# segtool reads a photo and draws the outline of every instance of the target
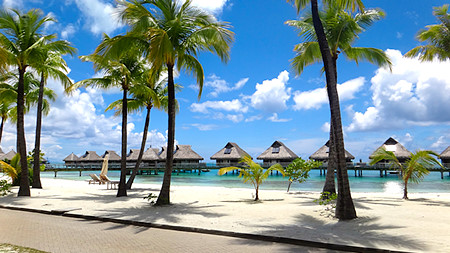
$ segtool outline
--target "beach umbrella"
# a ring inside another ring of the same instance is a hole
[[[108,171],[108,162],[109,154],[105,154],[102,165],[102,167],[100,175],[106,176]]]

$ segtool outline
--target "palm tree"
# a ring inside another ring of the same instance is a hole
[[[49,76],[60,81],[64,87],[71,86],[72,82],[65,73],[68,73],[67,65],[62,56],[64,54],[74,54],[76,50],[66,41],[54,41],[45,45],[45,52],[46,56],[44,61],[40,63],[38,62],[34,67],[40,75],[39,96],[38,95],[37,113],[35,137],[35,143],[33,163],[33,179],[32,188],[42,188],[40,177],[40,158],[39,160],[42,119],[42,113],[44,86]]]
[[[423,29],[418,32],[417,39],[421,42],[427,42],[429,45],[419,46],[415,47],[405,54],[406,57],[414,57],[418,55],[420,60],[425,61],[432,61],[435,57],[442,61],[450,59],[450,15],[448,12],[449,4],[442,5],[444,6],[434,8],[433,14],[442,24],[430,25],[426,26],[426,29]]]
[[[327,85],[327,92],[329,101],[331,117],[330,125],[334,127],[329,131],[333,141],[330,143],[334,146],[336,153],[336,160],[338,183],[338,197],[336,207],[336,218],[343,220],[347,220],[356,218],[356,211],[351,196],[347,173],[346,169],[345,152],[339,101],[337,90],[336,66],[334,66],[333,61],[324,28],[319,15],[318,0],[286,0],[295,4],[298,13],[310,3],[311,5],[312,20],[323,62]],[[325,0],[322,2],[329,4],[335,2],[344,9],[350,9],[354,10],[357,8],[363,12],[364,6],[361,0]]]
[[[245,164],[243,168],[233,167],[229,167],[221,168],[218,172],[219,175],[223,175],[228,172],[235,170],[239,170],[240,172],[239,177],[242,177],[244,183],[250,182],[254,186],[255,190],[255,197],[254,201],[259,201],[259,189],[262,182],[266,180],[272,171],[276,170],[280,172],[284,177],[285,173],[283,167],[279,164],[273,165],[264,171],[264,169],[258,164],[254,162],[250,156],[244,156],[239,162]]]
[[[144,63],[140,58],[137,51],[128,46],[128,50],[123,50],[117,54],[111,51],[107,52],[102,51],[103,48],[113,43],[114,39],[104,35],[104,39],[97,48],[94,54],[79,57],[84,61],[89,61],[93,63],[96,71],[104,71],[104,76],[100,78],[92,78],[80,81],[69,87],[68,92],[82,86],[98,87],[104,89],[108,89],[112,87],[120,87],[123,92],[122,100],[123,102],[122,114],[121,167],[121,171],[117,197],[127,196],[126,185],[126,164],[127,142],[127,134],[128,92],[131,87],[142,80],[145,68],[143,67]]]
[[[375,48],[353,47],[352,44],[358,36],[362,32],[376,21],[382,18],[385,14],[380,10],[375,9],[367,10],[357,14],[349,13],[336,4],[329,4],[325,7],[325,11],[318,13],[324,22],[324,29],[327,36],[327,40],[330,47],[330,51],[336,72],[335,74],[337,79],[337,62],[338,58],[341,53],[345,55],[347,59],[355,61],[357,63],[362,60],[366,60],[379,66],[391,66],[391,63],[384,51]],[[315,35],[313,21],[310,13],[299,20],[292,20],[285,22],[289,25],[295,27],[300,30],[299,35],[306,41],[295,46],[296,55],[292,61],[292,64],[299,76],[305,67],[321,61],[321,54],[316,34]],[[334,184],[335,158],[334,138],[331,133],[330,138],[329,163],[327,168],[326,181],[322,192],[330,194],[336,193]],[[331,130],[333,125],[330,126]]]
[[[9,116],[11,111],[15,104],[14,103],[14,98],[2,97],[1,96],[0,105],[0,115],[1,119],[0,128],[0,145],[1,143],[2,135],[4,126]]]
[[[213,16],[191,5],[191,0],[186,1],[182,4],[176,0],[148,0],[132,2],[124,1],[119,2],[123,9],[120,15],[123,21],[132,27],[128,37],[121,46],[129,45],[129,40],[134,40],[136,44],[140,45],[152,67],[160,70],[164,65],[167,69],[168,77],[168,138],[166,164],[162,187],[155,205],[163,205],[170,204],[170,190],[171,174],[173,166],[173,158],[175,131],[175,87],[173,73],[175,68],[186,71],[196,77],[199,88],[199,99],[201,95],[204,78],[204,74],[202,66],[196,57],[202,51],[209,51],[216,54],[225,62],[229,59],[230,44],[233,40],[233,33],[228,30],[230,24],[223,22],[217,22]]]
[[[384,148],[376,151],[376,152],[370,162],[371,166],[381,161],[389,161],[391,168],[395,168],[401,170],[404,187],[404,192],[403,199],[408,199],[407,193],[408,183],[410,181],[416,183],[420,182],[423,178],[423,177],[429,173],[429,169],[435,166],[444,167],[436,158],[440,156],[433,151],[425,150],[420,150],[412,153],[405,163],[400,162],[392,151],[388,151]]]
[[[16,68],[19,74],[19,79],[17,93],[17,136],[18,152],[22,158],[20,161],[21,167],[25,168],[27,164],[25,157],[27,157],[24,124],[24,75],[30,63],[34,60],[42,59],[44,57],[39,49],[51,36],[44,36],[40,33],[45,23],[53,21],[53,17],[43,15],[41,11],[36,9],[31,10],[26,13],[22,13],[18,10],[13,9],[11,12],[4,10],[0,10],[0,47],[4,49],[2,52],[5,56],[7,64]],[[18,196],[30,196],[28,176],[28,171],[24,170],[21,176]]]

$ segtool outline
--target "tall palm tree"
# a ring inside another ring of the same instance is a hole
[[[419,31],[417,35],[417,39],[421,42],[427,42],[427,45],[419,46],[415,47],[405,54],[406,57],[414,57],[418,55],[420,60],[425,61],[431,61],[435,58],[444,61],[450,59],[450,15],[448,12],[449,4],[442,5],[444,6],[434,8],[433,14],[442,24],[430,25],[426,26],[426,28]]]
[[[425,175],[429,174],[429,169],[438,166],[443,168],[443,166],[436,158],[440,157],[438,154],[432,151],[426,150],[420,150],[412,153],[405,163],[400,162],[392,151],[388,151],[385,149],[379,149],[373,156],[370,162],[371,166],[381,161],[388,161],[392,168],[399,169],[402,173],[402,177],[404,185],[404,190],[403,199],[408,199],[408,182],[410,181],[416,183],[421,181]]]
[[[3,130],[4,128],[4,126],[9,116],[12,109],[15,106],[14,99],[15,98],[1,97],[0,102],[0,116],[1,120],[0,127],[0,145],[1,143]]]
[[[19,75],[19,79],[17,93],[17,136],[18,152],[22,158],[20,162],[22,168],[27,168],[27,162],[25,157],[27,157],[24,124],[24,75],[29,65],[32,60],[42,59],[44,57],[39,49],[43,46],[44,42],[50,39],[51,36],[45,36],[40,33],[45,23],[50,22],[55,20],[50,16],[44,16],[40,10],[34,9],[24,13],[14,9],[10,12],[4,10],[0,10],[0,47],[3,47],[2,55],[4,52],[7,64],[17,69]],[[28,171],[24,170],[21,176],[18,196],[30,196],[30,190],[28,178]]]
[[[72,55],[76,52],[75,48],[71,47],[69,42],[65,41],[54,41],[45,45],[44,52],[46,56],[44,62],[37,62],[34,67],[40,75],[40,80],[38,101],[37,108],[36,128],[35,135],[35,143],[33,163],[33,179],[32,188],[42,188],[40,177],[40,157],[39,159],[42,119],[42,112],[44,88],[48,78],[51,77],[60,81],[65,88],[69,86],[73,83],[66,74],[68,72],[67,65],[61,55],[68,54]]]
[[[324,28],[328,43],[330,47],[330,51],[335,69],[335,75],[337,81],[337,61],[341,53],[348,59],[357,63],[362,60],[366,60],[379,66],[391,66],[391,62],[385,52],[379,49],[362,47],[353,47],[352,45],[360,33],[364,31],[376,21],[381,19],[385,15],[383,11],[375,9],[366,10],[360,13],[349,13],[335,3],[330,3],[325,8],[325,10],[319,13],[321,19],[324,23]],[[304,68],[322,60],[320,49],[314,29],[313,21],[310,13],[309,13],[299,20],[290,20],[285,23],[296,28],[299,30],[299,35],[306,41],[295,46],[296,55],[292,61],[292,64],[298,75],[302,74]],[[326,181],[322,192],[329,194],[336,193],[334,181],[334,173],[336,165],[336,151],[334,143],[334,136],[330,134],[329,164],[327,168]],[[331,123],[330,129],[334,127]],[[330,133],[334,131],[330,130]]]
[[[329,101],[331,118],[330,125],[333,127],[330,132],[333,141],[331,144],[335,147],[336,155],[336,163],[338,182],[338,197],[336,207],[336,218],[343,220],[347,220],[356,218],[356,211],[351,196],[346,167],[345,152],[339,101],[337,89],[336,66],[334,66],[333,61],[324,28],[319,15],[318,0],[287,0],[287,2],[291,2],[295,4],[298,13],[309,4],[311,4],[311,12],[313,24],[322,58],[327,85],[327,92]],[[363,11],[364,6],[361,0],[324,0],[323,2],[327,4],[335,2],[344,9],[350,9]]]
[[[84,61],[89,61],[93,63],[96,71],[104,71],[104,76],[99,78],[92,78],[80,81],[71,86],[68,90],[73,90],[81,86],[85,86],[98,87],[104,89],[108,89],[114,87],[119,87],[123,90],[122,102],[123,100],[122,116],[121,167],[120,180],[117,195],[116,197],[127,196],[126,183],[126,165],[127,143],[127,135],[128,91],[132,86],[141,81],[145,69],[143,60],[139,56],[137,51],[130,47],[126,50],[122,50],[120,53],[108,52],[104,52],[100,50],[114,41],[106,35],[104,35],[104,39],[97,48],[94,54],[79,57]]]
[[[139,1],[135,0],[131,2],[125,1],[118,2],[123,8],[120,15],[123,21],[131,26],[130,35],[141,38],[137,44],[144,45],[143,40],[149,44],[143,50],[153,68],[161,69],[164,65],[167,69],[168,75],[168,136],[166,166],[161,190],[155,205],[165,205],[170,203],[170,192],[171,174],[173,166],[173,158],[175,131],[175,98],[174,69],[183,70],[195,76],[199,87],[199,99],[201,95],[204,78],[204,74],[202,66],[196,57],[202,51],[209,51],[216,54],[225,62],[229,59],[230,46],[234,35],[229,29],[229,24],[224,22],[217,22],[213,16],[191,5],[192,0],[187,0],[182,3],[176,0],[147,0]]]

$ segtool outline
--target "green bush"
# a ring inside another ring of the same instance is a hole
[[[0,180],[0,196],[4,196],[10,193],[11,192],[10,189],[12,185],[6,180]]]

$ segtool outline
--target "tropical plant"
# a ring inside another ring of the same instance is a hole
[[[430,25],[426,26],[426,28],[419,31],[416,37],[420,42],[426,42],[427,45],[418,46],[412,49],[404,55],[407,57],[412,57],[419,56],[419,59],[423,61],[432,61],[436,58],[442,61],[450,59],[450,15],[448,12],[449,4],[442,5],[444,6],[434,8],[433,14],[442,24]]]
[[[35,146],[34,150],[38,150],[35,153],[33,168],[33,181],[32,188],[42,188],[40,177],[40,161],[39,157],[40,149],[41,129],[42,123],[42,115],[43,103],[44,87],[49,76],[61,82],[64,87],[69,87],[72,83],[71,79],[65,74],[68,73],[67,65],[61,55],[68,54],[72,55],[76,52],[75,48],[71,47],[69,42],[65,41],[53,41],[46,44],[42,54],[46,55],[42,62],[36,62],[33,66],[40,76],[39,92],[38,96],[36,124],[35,139]]]
[[[12,191],[10,190],[12,185],[6,180],[0,180],[0,196],[4,196],[10,193]]]
[[[207,51],[217,54],[225,63],[229,58],[230,45],[233,40],[233,33],[229,31],[230,25],[224,22],[218,22],[215,17],[193,6],[191,0],[182,1],[172,0],[146,0],[142,1],[118,1],[123,8],[120,14],[123,21],[131,26],[129,33],[123,37],[120,44],[115,50],[131,45],[137,45],[143,51],[151,65],[156,70],[166,67],[168,75],[168,136],[166,166],[161,190],[155,205],[163,205],[170,204],[170,187],[173,164],[173,158],[175,131],[175,96],[174,69],[183,70],[196,77],[199,88],[199,99],[201,95],[204,78],[203,68],[197,58],[198,54],[203,51]]]
[[[392,151],[388,151],[383,148],[376,151],[371,160],[369,164],[373,165],[381,161],[385,161],[389,162],[391,168],[394,168],[400,170],[402,174],[402,179],[404,184],[404,188],[403,199],[408,199],[408,182],[419,183],[423,178],[423,177],[429,173],[428,169],[432,168],[436,166],[443,168],[443,166],[436,158],[440,157],[438,154],[432,151],[426,150],[420,150],[415,152],[411,154],[409,158],[403,163],[400,162]]]
[[[318,0],[286,0],[294,4],[298,13],[309,4],[311,4],[311,14],[313,25],[323,62],[327,85],[326,85],[331,115],[330,124],[330,141],[331,145],[330,152],[335,152],[335,154],[330,154],[330,158],[335,160],[331,162],[336,165],[338,188],[339,192],[336,211],[336,217],[341,220],[347,220],[356,218],[356,212],[351,195],[346,166],[345,152],[339,101],[337,89],[337,71],[333,61],[330,49],[322,22],[320,18],[318,4]],[[323,0],[324,5],[329,4],[336,4],[343,9],[347,10],[350,9],[354,11],[357,9],[363,13],[364,6],[361,0]]]
[[[145,62],[140,57],[137,50],[129,46],[123,49],[119,52],[107,51],[103,51],[103,48],[110,46],[114,42],[114,38],[110,38],[105,34],[102,41],[93,54],[79,57],[84,61],[89,61],[93,63],[96,72],[102,71],[104,77],[86,79],[78,82],[68,88],[68,92],[73,90],[82,86],[87,87],[96,87],[104,89],[108,89],[114,87],[119,87],[123,90],[122,102],[122,111],[121,166],[120,180],[117,195],[116,197],[127,196],[126,181],[126,165],[127,143],[127,134],[128,92],[133,86],[142,81],[142,78],[145,72]]]
[[[35,61],[39,61],[44,57],[40,48],[49,40],[54,37],[49,35],[45,36],[41,33],[45,24],[54,20],[50,15],[44,16],[40,10],[34,9],[22,14],[19,10],[12,9],[12,11],[0,10],[0,42],[1,54],[5,54],[6,64],[17,69],[19,77],[17,92],[17,138],[18,152],[21,157],[27,157],[24,124],[24,76],[27,70],[27,67]],[[18,196],[30,196],[30,190],[27,169],[22,174],[19,187]],[[26,167],[27,162],[25,158],[20,161],[22,167]]]
[[[243,168],[233,167],[227,167],[219,169],[218,174],[223,175],[228,172],[236,170],[239,170],[239,177],[242,177],[244,183],[250,183],[254,186],[255,190],[255,201],[259,201],[259,190],[260,186],[268,177],[272,171],[279,171],[284,177],[285,173],[283,167],[279,164],[273,165],[266,170],[258,164],[254,162],[250,156],[244,156],[239,162],[243,164]]]
[[[11,178],[12,182],[13,181],[17,178],[18,174],[18,172],[16,169],[17,165],[16,167],[12,166],[13,162],[12,161],[9,165],[8,163],[4,161],[0,161],[0,168],[3,173],[4,174]],[[17,162],[16,160],[19,158],[16,158],[14,165],[15,164],[17,164]],[[14,156],[13,159],[14,160],[16,156]]]
[[[301,158],[296,158],[284,169],[285,175],[288,179],[289,183],[288,185],[287,192],[289,192],[291,185],[293,182],[297,182],[301,183],[307,181],[305,180],[309,178],[309,173],[311,169],[316,168],[322,165],[322,162],[315,161],[311,160],[306,161]]]
[[[20,161],[21,163],[20,155],[18,152],[9,162],[9,163],[2,161],[0,161],[0,167],[7,175],[11,177],[12,181],[12,185],[16,186],[21,184],[21,177],[23,174],[23,172]],[[27,179],[29,184],[33,183],[32,182],[32,170],[30,166],[31,157],[27,157],[27,159],[25,159],[27,163],[26,169],[27,168],[28,168],[25,173],[27,173]]]

